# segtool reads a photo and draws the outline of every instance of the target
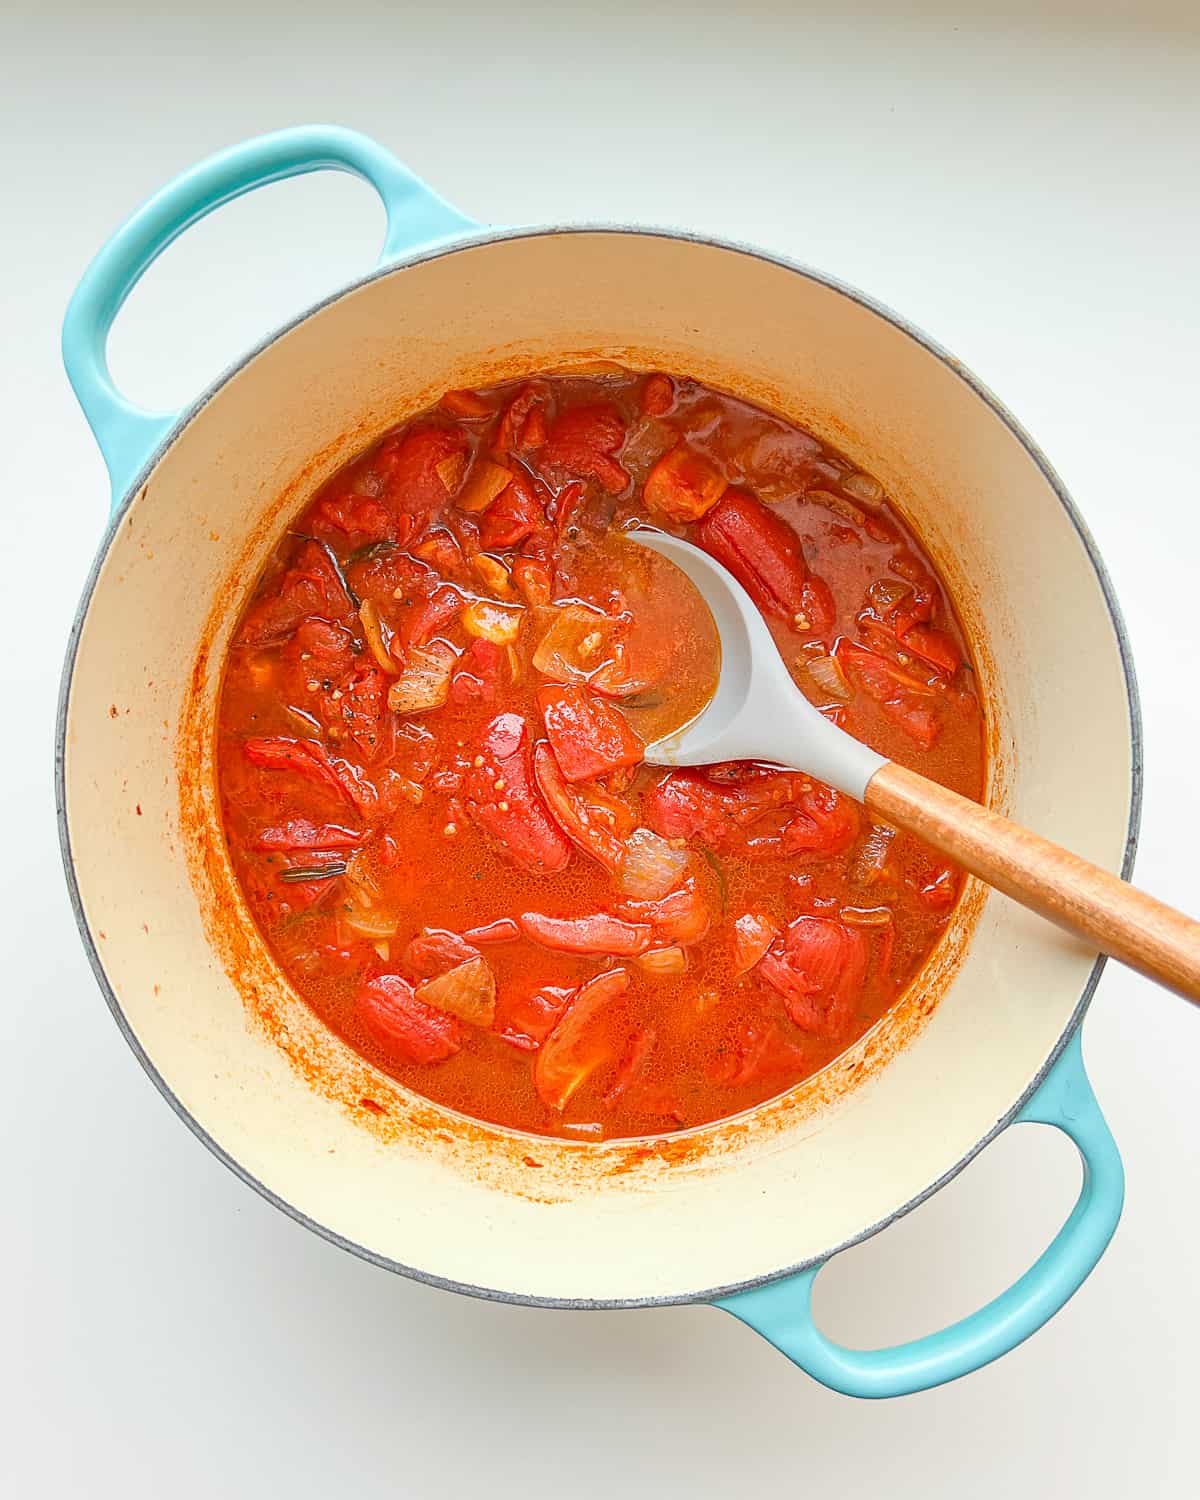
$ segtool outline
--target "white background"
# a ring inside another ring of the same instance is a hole
[[[988,1371],[929,1395],[869,1406],[826,1393],[729,1317],[705,1308],[577,1315],[489,1305],[429,1290],[360,1263],[300,1229],[237,1182],[178,1124],[136,1065],[107,1014],[77,941],[58,864],[51,793],[52,720],[61,648],[105,516],[106,479],[58,364],[57,327],[74,279],[117,222],[172,174],[218,147],[283,124],[327,118],[372,132],[467,212],[496,223],[576,218],[678,223],[756,242],[830,270],[901,310],[960,355],[1007,401],[1053,458],[1098,538],[1126,612],[1145,699],[1147,785],[1139,880],[1168,899],[1197,908],[1197,661],[1200,38],[1191,3],[836,5],[837,20],[782,3],[546,5],[522,2],[411,8],[392,0],[264,7],[210,0],[191,18],[123,4],[6,6],[0,54],[3,548],[3,809],[0,1100],[5,1200],[0,1255],[0,1487],[15,1496],[719,1496],[822,1491],[842,1497],[1189,1496],[1198,1492],[1192,1434],[1200,1401],[1197,1279],[1200,1016],[1126,973],[1109,970],[1087,1023],[1084,1051],[1128,1166],[1128,1207],[1113,1247],[1083,1291],[1042,1334]],[[273,188],[203,224],[166,255],[131,302],[113,338],[113,366],[130,393],[156,406],[185,401],[260,334],[371,262],[383,221],[367,188],[325,176]],[[816,1302],[829,1332],[864,1345],[917,1335],[968,1311],[1021,1272],[1065,1216],[1079,1180],[1074,1152],[1052,1132],[1023,1127],[997,1143],[936,1200],[823,1274]]]

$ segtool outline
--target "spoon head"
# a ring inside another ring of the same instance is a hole
[[[706,706],[687,725],[646,747],[645,759],[655,765],[696,766],[733,758],[762,758],[762,744],[753,750],[744,735],[753,690],[759,687],[763,662],[773,678],[772,662],[787,676],[772,639],[749,595],[724,567],[695,545],[663,532],[646,528],[628,532],[629,540],[661,555],[677,566],[697,589],[711,613],[719,639],[721,655],[717,685]],[[744,748],[731,752],[734,742]]]
[[[827,720],[796,686],[760,612],[738,581],[719,563],[695,545],[665,533],[646,528],[627,533],[630,541],[655,551],[679,567],[707,603],[720,639],[721,659],[717,685],[707,705],[688,725],[646,747],[645,760],[651,764],[684,767],[739,760],[751,760],[802,769],[860,800],[870,779],[885,760]]]

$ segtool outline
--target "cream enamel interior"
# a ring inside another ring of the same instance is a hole
[[[612,1149],[553,1145],[462,1126],[426,1105],[387,1134],[310,1083],[246,1014],[242,996],[206,933],[203,883],[181,822],[176,750],[199,644],[217,605],[215,654],[279,528],[323,477],[380,430],[423,408],[442,391],[597,356],[685,373],[772,406],[824,435],[885,481],[938,560],[974,636],[994,725],[993,797],[1020,819],[1110,869],[1120,869],[1130,812],[1132,724],[1117,637],[1096,573],[1074,524],[1039,466],[992,408],[952,368],[874,310],[819,280],[740,250],[664,235],[615,231],[547,232],[469,244],[368,281],[305,318],[250,359],[187,422],[120,518],[85,611],[66,708],[65,804],[79,899],[105,977],[139,1049],[194,1122],[245,1173],[322,1229],[413,1273],[500,1295],[541,1300],[674,1300],[746,1283],[818,1257],[886,1219],[959,1164],[1028,1091],[1077,1010],[1095,956],[997,896],[987,899],[964,954],[941,955],[953,983],[905,1047],[876,1035],[862,1051],[889,1059],[856,1087],[809,1091],[805,1106],[706,1130],[690,1154],[649,1153],[614,1174]],[[308,1038],[358,1088],[368,1073],[330,1039]],[[285,990],[279,1001],[289,1028],[314,1024]],[[194,691],[211,708],[218,681],[210,669]],[[191,751],[202,771],[211,754],[202,734]]]

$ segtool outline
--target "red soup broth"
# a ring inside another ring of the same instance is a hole
[[[543,379],[444,396],[437,407],[390,433],[328,480],[281,539],[245,610],[226,661],[218,727],[220,792],[227,843],[250,910],[282,970],[318,1016],[366,1058],[407,1087],[470,1116],[534,1132],[587,1139],[669,1132],[726,1117],[782,1092],[822,1068],[876,1023],[925,962],[959,897],[963,876],[915,837],[871,821],[860,805],[808,776],[742,763],[671,772],[643,764],[642,748],[692,717],[708,701],[719,669],[719,643],[704,603],[674,566],[621,537],[642,521],[696,541],[732,571],[760,606],[800,693],[878,751],[975,798],[984,778],[982,717],[963,635],[943,583],[877,482],[803,430],[728,395],[660,374]]]

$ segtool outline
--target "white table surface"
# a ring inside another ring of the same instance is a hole
[[[355,1260],[294,1225],[235,1180],[170,1114],[119,1037],[83,959],[61,877],[52,810],[51,735],[61,647],[105,517],[105,476],[58,364],[57,327],[74,279],[118,220],[173,173],[214,149],[266,129],[323,117],[373,132],[462,208],[489,222],[583,218],[678,223],[756,242],[830,270],[904,312],[968,362],[1025,422],[1065,477],[1107,558],[1130,627],[1146,713],[1146,793],[1139,880],[1167,899],[1196,909],[1200,811],[1196,790],[1198,584],[1200,41],[1191,4],[1016,4],[835,7],[842,19],[802,18],[787,3],[717,6],[484,4],[413,8],[394,3],[267,7],[212,0],[186,19],[163,7],[20,4],[5,10],[0,116],[4,187],[2,348],[4,811],[0,1111],[7,1201],[1,1245],[0,1490],[16,1496],[696,1496],[818,1492],[847,1497],[1196,1495],[1200,1014],[1111,968],[1085,1027],[1085,1056],[1128,1167],[1128,1207],[1114,1244],[1085,1289],[1039,1337],[973,1379],[909,1400],[863,1405],[826,1393],[732,1319],[705,1308],[577,1315],[484,1304],[414,1285]],[[206,222],[166,255],[131,302],[113,338],[113,366],[129,392],[155,405],[185,400],[258,335],[370,263],[382,218],[366,187],[329,175],[270,189]],[[969,1311],[1020,1273],[1064,1217],[1079,1182],[1075,1154],[1053,1131],[1013,1130],[932,1202],[823,1274],[816,1302],[826,1328],[863,1345],[912,1336]]]

